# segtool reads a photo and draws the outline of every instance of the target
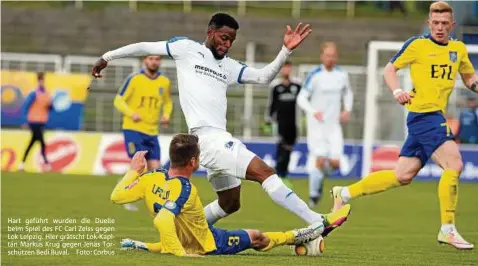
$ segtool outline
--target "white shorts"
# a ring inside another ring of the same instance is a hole
[[[340,124],[334,124],[330,125],[324,124],[315,124],[313,128],[308,127],[307,142],[309,153],[309,157],[324,157],[326,158],[340,160],[343,153],[343,147],[344,145],[342,129]]]
[[[192,132],[199,137],[200,153],[200,164],[207,169],[207,177],[216,192],[231,189],[240,186],[241,180],[245,178],[247,169],[251,161],[256,155],[247,149],[245,145],[240,140],[233,138],[231,134],[223,130],[212,128],[200,128]]]

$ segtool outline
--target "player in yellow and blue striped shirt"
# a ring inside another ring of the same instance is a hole
[[[172,103],[170,93],[170,80],[157,70],[159,69],[160,56],[146,56],[144,59],[144,68],[137,73],[131,74],[126,80],[120,89],[114,101],[114,105],[123,115],[123,121],[122,128],[124,135],[126,148],[130,159],[137,150],[147,150],[148,169],[152,169],[160,167],[160,148],[158,139],[159,129],[159,124],[168,125],[170,121],[170,116],[172,112]]]
[[[323,221],[315,223],[306,228],[284,232],[269,232],[263,233],[257,230],[236,230],[232,231],[215,228],[208,224],[197,189],[190,181],[192,173],[199,168],[199,153],[198,136],[187,134],[178,134],[171,141],[169,152],[171,166],[169,171],[158,169],[143,173],[146,165],[145,158],[146,151],[140,151],[135,154],[131,163],[131,169],[116,186],[111,195],[111,200],[117,204],[124,204],[143,199],[149,212],[154,218],[153,222],[160,235],[160,242],[152,243],[145,243],[125,238],[121,243],[122,248],[144,250],[152,252],[173,254],[179,256],[216,255],[226,255],[235,254],[250,248],[260,251],[267,251],[277,246],[298,244],[308,242],[320,236],[325,236],[344,222],[350,213],[350,205],[346,205],[337,211],[323,216]]]
[[[458,179],[463,167],[462,159],[458,145],[453,140],[453,135],[449,127],[446,123],[445,115],[449,97],[454,87],[457,74],[460,73],[465,86],[478,94],[478,83],[475,71],[469,59],[465,43],[448,38],[455,23],[452,8],[446,2],[435,2],[430,6],[429,19],[429,26],[431,34],[419,37],[414,37],[408,40],[385,68],[384,75],[386,83],[399,103],[406,106],[409,112],[407,119],[408,135],[403,147],[395,170],[387,170],[375,172],[348,187],[334,187],[332,193],[335,199],[334,209],[340,207],[350,199],[365,195],[381,192],[391,188],[409,184],[431,157],[444,170],[439,183],[438,193],[440,204],[441,221],[442,225],[438,234],[438,242],[452,245],[458,249],[471,249],[475,246],[462,238],[455,226],[455,213],[458,195]],[[396,71],[409,65],[414,89],[410,92],[406,92],[400,89]]]

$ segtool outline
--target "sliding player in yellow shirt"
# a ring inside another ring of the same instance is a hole
[[[160,167],[160,148],[158,140],[159,128],[159,124],[168,125],[170,121],[170,116],[172,112],[172,103],[170,93],[170,80],[157,70],[159,69],[160,56],[146,56],[144,59],[144,67],[140,72],[131,74],[126,80],[120,89],[114,101],[114,105],[123,115],[123,123],[122,128],[127,152],[130,159],[137,150],[144,150],[148,151],[146,158],[148,162],[148,169],[152,169]],[[162,115],[160,120],[160,114],[162,110]]]
[[[187,134],[178,134],[171,141],[169,152],[171,167],[169,171],[158,169],[143,173],[146,163],[144,158],[146,151],[140,151],[135,154],[131,163],[131,169],[116,186],[111,195],[111,200],[117,204],[124,204],[144,199],[148,210],[154,219],[154,224],[160,235],[160,242],[152,243],[146,243],[129,239],[122,240],[121,248],[144,250],[152,252],[173,254],[178,256],[211,255],[220,255],[235,254],[250,248],[260,251],[267,251],[278,246],[305,243],[322,235],[326,235],[339,226],[346,220],[350,212],[350,205],[346,205],[333,213],[323,216],[323,221],[315,223],[306,228],[284,232],[272,232],[262,233],[257,230],[239,230],[231,231],[219,229],[208,225],[197,189],[190,181],[191,176],[199,167],[199,153],[198,136]]]
[[[409,184],[430,158],[434,160],[444,170],[439,183],[438,191],[440,204],[441,226],[438,236],[438,242],[449,244],[459,249],[471,249],[475,246],[463,239],[458,232],[455,226],[455,213],[458,195],[458,179],[463,167],[462,159],[458,145],[452,139],[454,138],[446,123],[445,114],[449,96],[453,90],[457,73],[460,73],[465,86],[478,93],[478,83],[475,71],[469,59],[466,47],[463,43],[449,38],[451,30],[455,24],[452,8],[446,2],[435,2],[430,6],[429,21],[430,35],[410,38],[386,67],[384,71],[385,81],[399,103],[406,106],[409,112],[407,120],[408,136],[402,148],[396,169],[374,172],[358,182],[347,187],[333,187],[332,192],[334,199],[334,209],[338,208],[351,199],[361,196],[381,192],[392,188]],[[396,71],[407,66],[410,65],[410,71],[414,89],[409,93],[400,89]]]

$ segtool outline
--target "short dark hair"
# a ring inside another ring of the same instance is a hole
[[[198,142],[198,138],[196,135],[181,133],[174,136],[170,144],[169,151],[170,163],[172,168],[179,167],[185,167],[190,162],[192,158],[198,157],[200,153]]]
[[[292,61],[288,60],[286,60],[284,64],[284,66],[287,65],[292,65]]]
[[[239,30],[239,25],[237,21],[230,15],[225,13],[217,13],[212,16],[210,21],[209,22],[208,27],[213,27],[217,29],[221,28],[225,26],[229,27],[235,30]]]
[[[44,80],[44,76],[46,75],[42,72],[38,72],[37,75],[37,80]]]

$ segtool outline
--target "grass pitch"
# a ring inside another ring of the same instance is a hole
[[[352,213],[348,222],[326,239],[325,252],[322,257],[297,257],[291,255],[291,248],[281,247],[266,253],[250,251],[234,256],[210,256],[202,258],[178,258],[173,256],[153,254],[145,252],[122,251],[115,247],[115,256],[82,256],[78,255],[56,256],[9,256],[7,219],[18,217],[25,219],[34,217],[51,218],[112,218],[116,219],[114,244],[127,237],[147,241],[157,241],[158,235],[153,227],[152,220],[144,210],[142,203],[138,204],[142,209],[138,212],[130,212],[109,202],[109,195],[117,180],[117,176],[96,177],[92,176],[71,176],[54,174],[2,173],[1,195],[2,247],[1,255],[2,265],[229,265],[431,265],[478,265],[478,251],[458,251],[451,247],[438,245],[436,239],[440,223],[437,193],[437,184],[433,182],[417,182],[407,187],[352,201]],[[228,229],[247,228],[256,228],[266,231],[286,230],[303,226],[303,222],[292,214],[275,205],[257,184],[245,182],[242,189],[242,206],[240,212],[222,220],[215,226]],[[463,236],[471,242],[478,243],[478,184],[464,183],[460,185],[460,195],[457,218],[457,226]],[[204,177],[196,177],[192,182],[198,187],[204,205],[215,199],[215,195]],[[295,180],[295,191],[303,198],[307,199],[307,180]],[[331,206],[331,198],[325,197],[317,211],[328,212]],[[339,181],[327,180],[325,190],[336,184],[349,184],[352,180]]]

